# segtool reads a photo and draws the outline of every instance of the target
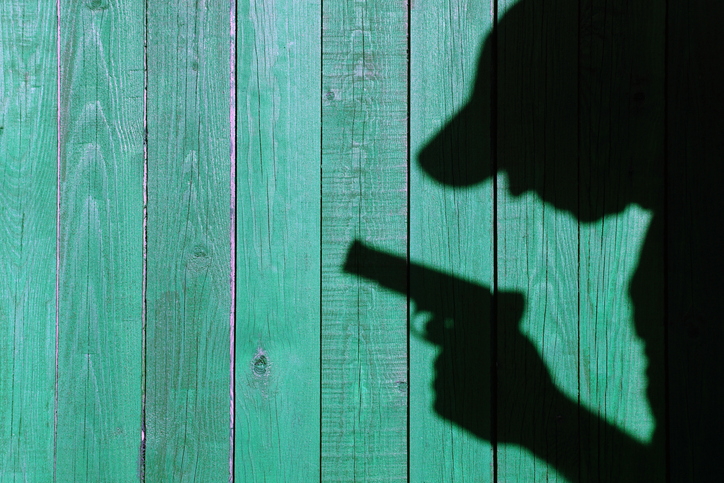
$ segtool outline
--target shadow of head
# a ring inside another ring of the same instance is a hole
[[[429,177],[444,185],[455,187],[471,187],[497,174],[506,174],[508,195],[517,196],[530,192],[560,210],[569,212],[582,221],[593,221],[609,214],[620,213],[632,202],[647,208],[652,206],[652,188],[659,179],[652,180],[652,174],[663,159],[663,146],[660,141],[663,127],[663,83],[656,82],[657,64],[650,59],[649,46],[638,42],[642,47],[634,50],[636,31],[623,30],[610,43],[617,62],[613,65],[580,55],[581,51],[596,41],[582,34],[577,15],[577,3],[570,0],[554,0],[547,2],[519,1],[504,14],[493,31],[485,39],[479,57],[473,91],[468,100],[418,153],[419,165]],[[616,197],[605,195],[615,189]]]

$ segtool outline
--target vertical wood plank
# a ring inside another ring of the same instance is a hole
[[[319,2],[273,1],[239,2],[237,37],[238,41],[237,127],[237,213],[235,413],[235,481],[313,481],[319,478],[320,450],[320,299],[320,147],[321,7]]]
[[[230,363],[229,351],[230,295],[230,112],[230,13],[229,3],[186,0],[178,2],[148,2],[147,24],[148,110],[147,300],[145,413],[146,423],[145,481],[224,481],[229,479],[229,385]]]
[[[719,456],[724,450],[724,441],[720,436],[724,421],[722,409],[724,370],[724,325],[722,321],[722,300],[724,264],[721,247],[722,233],[721,214],[724,210],[721,188],[724,184],[724,144],[721,139],[724,128],[724,69],[720,60],[724,57],[724,3],[712,0],[680,1],[668,1],[667,52],[667,162],[667,256],[668,372],[669,482],[715,481],[721,478]]]
[[[498,324],[497,331],[497,406],[498,478],[503,481],[575,481],[578,475],[578,453],[577,396],[578,386],[577,355],[578,337],[577,314],[578,295],[577,224],[573,216],[577,203],[577,8],[576,1],[540,2],[522,0],[517,2],[499,1],[497,61],[497,167],[502,174],[497,189]]]
[[[355,238],[405,257],[407,241],[407,12],[401,3],[382,1],[325,2],[323,6],[322,115],[322,276],[321,475],[322,481],[407,481],[407,311],[405,298],[342,272],[346,253]],[[358,274],[366,263],[364,258],[357,257],[348,261]]]
[[[492,30],[492,4],[484,2],[450,1],[414,2],[411,13],[411,96],[410,259],[443,270],[450,278],[443,279],[426,270],[410,280],[412,334],[445,332],[438,347],[414,335],[410,342],[410,481],[493,481],[493,468],[490,425],[492,419],[490,367],[491,356],[490,325],[492,316],[490,298],[493,281],[493,195],[492,182],[490,86],[492,64],[490,34]],[[481,283],[478,292],[465,290],[463,280]]]
[[[53,3],[34,0],[0,2],[0,359],[0,465],[3,482],[52,480],[53,462],[55,367],[55,316],[57,157],[57,24]]]
[[[143,156],[143,8],[139,3],[99,0],[85,2],[64,0],[60,4],[60,39],[59,120],[60,156],[59,257],[56,479],[80,481],[130,481],[137,479],[141,423],[142,204]]]
[[[660,1],[638,2],[585,0],[581,2],[580,27],[580,219],[591,223],[580,226],[580,317],[581,337],[580,360],[581,382],[581,472],[589,481],[665,481],[664,429],[663,248],[663,102],[664,4]]]

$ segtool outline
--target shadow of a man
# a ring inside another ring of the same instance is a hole
[[[723,445],[709,434],[705,420],[721,430],[722,417],[716,408],[721,394],[723,330],[718,302],[722,263],[718,240],[718,223],[712,223],[711,214],[720,214],[723,146],[707,139],[722,138],[724,112],[721,91],[724,80],[721,69],[723,8],[709,1],[670,2],[668,17],[661,0],[596,2],[569,0],[522,0],[506,11],[482,47],[473,94],[468,102],[419,153],[418,161],[425,172],[441,184],[457,187],[479,184],[497,173],[507,173],[511,196],[534,191],[542,201],[573,215],[580,222],[593,222],[635,204],[653,213],[636,271],[629,285],[636,335],[644,342],[647,362],[647,399],[656,425],[650,442],[642,443],[564,394],[555,384],[540,354],[518,328],[525,303],[523,294],[491,290],[414,264],[408,265],[356,242],[344,268],[405,294],[409,277],[409,296],[434,316],[424,337],[443,347],[435,367],[435,412],[480,438],[498,444],[517,444],[549,463],[568,481],[714,481],[721,476],[712,461],[689,453],[713,454]],[[697,31],[701,42],[690,41],[693,31],[680,12],[702,21]],[[698,77],[682,80],[678,70],[691,61]],[[692,284],[709,296],[680,296]],[[672,55],[672,42],[686,52]],[[685,127],[698,129],[696,134],[678,132]],[[447,318],[455,321],[448,328],[442,324]],[[718,159],[715,168],[705,164]]]

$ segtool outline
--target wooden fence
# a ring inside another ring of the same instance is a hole
[[[721,478],[722,419],[721,225],[724,146],[723,3],[715,0],[413,0],[223,0],[3,0],[0,11],[0,481],[295,482],[327,481],[500,482],[569,481],[704,482]]]

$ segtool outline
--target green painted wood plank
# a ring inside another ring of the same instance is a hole
[[[578,473],[578,374],[577,369],[578,331],[577,316],[578,296],[577,223],[572,214],[577,205],[577,9],[574,1],[535,2],[524,0],[499,3],[497,64],[497,165],[501,174],[497,188],[498,325],[497,330],[497,406],[498,476],[499,480],[520,482],[574,480]]]
[[[59,177],[60,181],[57,406],[56,481],[130,481],[137,479],[141,426],[141,355],[143,183],[143,11],[141,5],[98,1],[88,2],[60,1]]]
[[[410,288],[413,335],[410,344],[410,481],[493,481],[493,468],[490,423],[492,419],[490,367],[491,357],[491,294],[493,282],[493,190],[492,183],[490,85],[492,63],[489,40],[484,55],[479,49],[492,30],[492,11],[489,5],[479,2],[415,2],[411,11],[411,109],[410,258],[427,266],[436,267],[450,276],[446,279],[426,269],[410,280]],[[436,346],[415,335],[421,332],[445,334]],[[471,280],[481,284],[476,290],[466,290],[463,281]]]
[[[407,12],[401,5],[382,1],[354,2],[324,2],[322,21],[322,278],[321,477],[323,481],[407,481],[407,299],[342,271],[350,245],[356,239],[405,257],[407,241]],[[358,273],[369,267],[383,277],[397,276],[363,257],[352,256],[347,270]]]
[[[720,457],[724,449],[720,428],[724,427],[724,414],[721,410],[724,388],[721,382],[724,378],[724,325],[722,321],[722,299],[724,264],[721,247],[722,231],[720,219],[724,206],[721,188],[724,184],[724,147],[721,134],[724,130],[724,70],[719,59],[724,58],[724,3],[711,0],[680,1],[667,2],[667,120],[667,253],[668,375],[668,435],[670,482],[716,481],[721,478]]]
[[[230,114],[230,12],[228,3],[188,1],[173,2],[148,2],[147,99],[148,152],[147,219],[147,287],[145,416],[146,426],[145,481],[224,481],[230,478],[230,374],[231,246],[230,207],[231,203]]]
[[[289,1],[265,2],[240,2],[237,20],[238,61],[237,90],[237,221],[235,379],[235,481],[313,481],[319,478],[320,464],[320,326],[320,146],[321,8],[319,2],[303,3]]]
[[[57,159],[57,53],[57,26],[54,6],[48,2],[27,0],[0,2],[0,228],[0,368],[0,480],[10,482],[23,481],[40,482],[52,480],[53,460],[55,371],[55,315]]]
[[[663,235],[661,222],[663,205],[663,99],[664,5],[659,1],[631,3],[622,1],[604,2],[595,0],[581,2],[580,83],[580,217],[582,221],[580,233],[580,360],[581,382],[581,473],[584,481],[665,481],[664,453],[663,264]]]

